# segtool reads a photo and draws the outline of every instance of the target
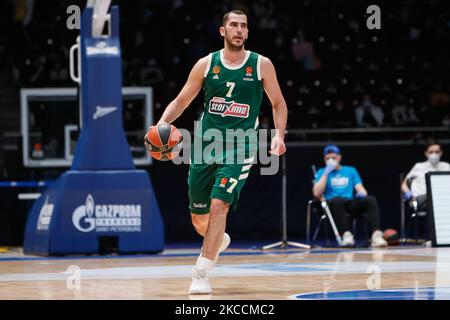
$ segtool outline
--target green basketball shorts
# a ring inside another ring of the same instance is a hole
[[[240,194],[247,179],[256,154],[257,147],[246,144],[245,146],[241,146],[242,149],[235,149],[230,153],[224,146],[224,151],[217,157],[213,151],[209,154],[201,161],[193,161],[194,156],[192,155],[188,178],[190,211],[194,214],[206,214],[210,212],[210,205],[211,199],[219,199],[229,204],[232,209],[236,210]],[[203,142],[202,152],[209,143]],[[245,150],[244,154],[238,150]],[[191,148],[193,154],[195,149]]]

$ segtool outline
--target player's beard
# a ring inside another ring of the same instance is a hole
[[[233,44],[233,38],[229,39],[227,35],[225,33],[225,40],[227,44],[228,49],[231,51],[241,51],[243,48],[246,40],[245,39],[245,38],[242,39],[242,43],[241,45],[237,45]]]

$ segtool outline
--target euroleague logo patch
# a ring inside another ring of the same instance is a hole
[[[253,76],[253,68],[249,66],[247,66],[245,70],[245,75],[243,79],[245,81],[254,81]]]
[[[228,181],[228,179],[226,178],[222,178],[221,180],[220,187],[225,187]]]
[[[222,117],[229,116],[242,118],[246,118],[249,116],[249,112],[250,106],[246,104],[240,104],[233,101],[226,102],[224,98],[214,97],[209,101],[209,112],[215,114],[221,115]]]
[[[247,68],[246,66],[246,77],[252,77],[253,73],[253,71],[252,67],[248,66]]]

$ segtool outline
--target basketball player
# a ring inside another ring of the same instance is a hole
[[[193,67],[186,83],[179,94],[167,107],[158,123],[171,123],[179,117],[203,88],[205,95],[205,108],[194,134],[194,139],[201,139],[202,150],[209,144],[201,138],[206,129],[219,129],[225,138],[226,129],[258,130],[258,118],[264,90],[272,104],[275,129],[277,133],[272,140],[270,153],[279,156],[285,152],[284,134],[287,120],[287,107],[278,83],[274,66],[269,59],[243,48],[249,34],[246,14],[238,9],[225,14],[219,31],[224,40],[224,48],[200,59]],[[245,148],[246,157],[243,163],[225,164],[193,163],[191,158],[188,182],[191,217],[194,228],[204,238],[202,251],[193,270],[192,282],[189,290],[189,294],[208,294],[212,292],[207,276],[208,272],[216,263],[219,253],[226,249],[230,242],[230,237],[225,232],[227,214],[231,206],[235,210],[240,193],[245,182],[256,152],[249,143]]]

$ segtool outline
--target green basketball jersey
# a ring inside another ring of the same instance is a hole
[[[215,52],[209,54],[207,67],[205,71],[203,88],[205,95],[204,111],[200,117],[201,125],[201,131],[197,127],[196,136],[202,136],[205,131],[209,129],[215,129],[220,131],[225,140],[227,129],[241,129],[245,131],[251,129],[256,133],[259,127],[258,117],[263,96],[263,89],[260,71],[261,57],[259,54],[250,51],[246,51],[246,55],[241,65],[233,67],[224,63],[223,50]]]

